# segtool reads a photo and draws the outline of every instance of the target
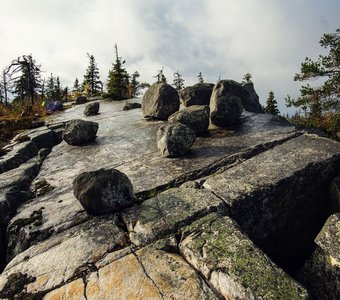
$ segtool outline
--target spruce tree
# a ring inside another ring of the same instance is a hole
[[[197,77],[199,82],[200,83],[204,83],[204,80],[201,72],[200,71]]]
[[[55,94],[55,99],[53,100],[56,100],[61,101],[62,99],[62,90],[59,77],[57,75],[55,82],[54,90]]]
[[[247,83],[251,82],[252,75],[250,73],[246,73],[243,78],[242,83]]]
[[[269,92],[269,96],[266,102],[266,107],[264,109],[265,113],[269,114],[278,115],[280,113],[277,107],[277,102],[275,98],[274,93],[275,92],[271,91]]]
[[[55,100],[55,77],[54,79],[52,72],[50,76],[47,80],[46,89],[46,96],[48,100]]]
[[[37,95],[37,91],[40,87],[41,83],[40,69],[40,65],[37,65],[35,61],[31,55],[24,55],[16,60],[16,64],[19,69],[17,70],[21,73],[13,83],[14,87],[13,91],[22,102],[26,98],[31,100],[32,105],[34,101],[34,97]]]
[[[174,76],[173,85],[178,92],[184,88],[184,79],[183,79],[181,74],[178,71],[174,73]]]
[[[93,55],[87,54],[89,58],[89,65],[86,70],[86,74],[84,76],[83,87],[86,83],[89,87],[89,95],[92,96],[96,96],[100,95],[102,88],[102,82],[100,81],[99,70],[95,61],[95,59]]]
[[[119,57],[117,44],[115,44],[115,53],[116,59],[114,64],[113,62],[113,68],[109,72],[107,84],[107,97],[114,100],[123,100],[129,98],[129,74],[123,66],[126,61]]]

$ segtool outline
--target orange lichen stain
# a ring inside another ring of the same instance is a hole
[[[85,300],[84,293],[84,285],[82,279],[78,279],[62,287],[47,294],[43,299],[44,300]]]
[[[41,276],[36,278],[36,280],[32,283],[28,285],[27,290],[30,294],[31,293],[38,291],[44,290],[44,286],[45,286],[49,279],[49,275],[47,274]]]
[[[104,300],[121,299],[159,299],[161,298],[158,290],[144,272],[141,266],[134,255],[130,254],[101,268],[98,272],[98,274],[94,273],[89,276],[86,292],[88,299],[100,299]]]

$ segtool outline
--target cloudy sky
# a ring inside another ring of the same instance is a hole
[[[265,103],[269,91],[273,90],[279,103],[280,110],[285,112],[284,97],[288,94],[294,96],[298,95],[300,84],[293,81],[294,74],[299,71],[300,64],[306,56],[316,58],[322,51],[318,42],[323,33],[334,32],[340,25],[340,0],[238,0],[99,0],[0,0],[0,69],[4,68],[15,58],[24,54],[32,54],[44,71],[43,76],[48,77],[50,73],[60,77],[62,84],[72,86],[76,77],[82,80],[88,61],[86,53],[94,54],[101,74],[101,79],[105,81],[114,58],[114,43],[118,44],[120,54],[126,61],[126,67],[129,72],[139,71],[142,81],[153,82],[158,69],[163,68],[168,81],[172,82],[174,72],[178,70],[184,76],[186,86],[196,83],[198,73],[202,72],[205,81],[214,83],[220,78],[240,81],[247,72],[252,74],[255,87],[260,97],[261,103]]]

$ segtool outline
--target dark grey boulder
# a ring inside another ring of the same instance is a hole
[[[92,103],[91,103],[87,105],[86,106],[84,110],[84,115],[87,116],[96,115],[98,114],[100,105],[99,102],[94,102]]]
[[[249,94],[249,98],[247,97],[245,97],[242,99],[242,103],[244,107],[244,109],[250,112],[260,113],[264,113],[263,107],[262,106],[259,101],[259,97],[255,91],[253,82],[248,82],[243,84],[243,87],[247,90]]]
[[[139,108],[143,107],[142,106],[141,104],[136,102],[132,103],[130,102],[128,102],[124,105],[123,110],[129,110]]]
[[[73,145],[81,145],[85,143],[89,142],[95,139],[97,131],[98,131],[98,123],[94,122],[81,120],[80,119],[76,119],[68,122],[63,133],[63,138],[68,144]]]
[[[87,102],[88,100],[86,96],[79,96],[77,97],[75,102],[77,103],[75,104],[83,104]]]
[[[177,157],[185,155],[193,144],[195,142],[196,136],[195,132],[187,126],[183,124],[179,123],[168,123],[159,128],[157,135],[157,145],[163,157]]]
[[[222,127],[226,127],[237,123],[242,113],[243,109],[242,103],[245,99],[249,99],[249,94],[242,86],[242,85],[232,80],[220,80],[215,86],[212,93],[210,103],[210,120],[214,125]]]
[[[158,119],[167,120],[170,115],[179,110],[180,105],[179,98],[177,90],[168,84],[164,83],[154,83],[146,92],[143,97],[142,104],[142,109],[144,117],[154,118]]]
[[[192,86],[187,87],[180,91],[180,99],[184,106],[189,107],[187,106],[198,105],[209,105],[210,102],[210,98],[213,90],[214,84],[208,83],[199,83]]]
[[[195,131],[196,135],[200,135],[204,134],[207,130],[209,125],[209,115],[210,111],[209,106],[205,105],[206,106],[200,105],[192,105],[194,106],[187,107],[171,115],[168,120],[170,122],[179,122],[189,127]]]
[[[75,197],[79,200],[81,204],[88,213],[94,215],[99,215],[108,213],[118,211],[131,205],[135,202],[135,196],[133,191],[133,187],[128,177],[123,173],[115,169],[101,169],[96,171],[81,173],[73,182],[73,190]]]

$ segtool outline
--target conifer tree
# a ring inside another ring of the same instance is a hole
[[[54,100],[56,100],[61,101],[62,99],[62,90],[59,77],[57,75],[55,82],[54,91],[55,95]]]
[[[201,72],[200,71],[197,77],[199,82],[200,83],[204,83],[204,80]]]
[[[266,102],[266,107],[264,109],[265,113],[269,114],[278,115],[280,113],[277,107],[277,102],[275,98],[274,93],[275,92],[271,91],[269,92],[269,96]]]
[[[54,100],[55,98],[55,77],[54,79],[52,72],[50,76],[47,80],[46,89],[46,96],[48,100]]]
[[[30,99],[32,104],[39,88],[41,83],[40,69],[40,65],[37,65],[35,61],[31,55],[23,55],[16,60],[16,65],[19,67],[18,72],[20,72],[20,76],[14,81],[14,89],[13,91],[22,102],[26,98]]]
[[[162,66],[162,69],[158,70],[158,72],[156,76],[153,77],[156,78],[157,78],[157,83],[166,83],[167,81],[167,80],[164,74],[164,69]]]
[[[129,93],[129,74],[123,66],[125,64],[125,60],[123,60],[119,56],[117,44],[115,44],[115,53],[116,59],[114,64],[113,62],[113,68],[109,72],[107,84],[107,97],[114,100],[121,100],[126,99],[130,96]]]
[[[294,75],[294,81],[303,81],[317,79],[321,77],[326,79],[324,83],[319,87],[315,88],[310,86],[309,84],[302,86],[300,90],[301,96],[296,99],[293,99],[288,96],[286,99],[286,103],[288,107],[294,106],[297,107],[302,107],[306,114],[312,117],[321,117],[324,112],[332,112],[340,110],[340,95],[339,91],[340,81],[340,28],[338,28],[335,33],[324,34],[319,43],[324,48],[329,50],[328,55],[319,55],[317,62],[307,57],[301,65],[300,73]]]
[[[174,73],[174,76],[173,85],[178,92],[184,88],[184,79],[183,79],[181,74],[178,71]]]
[[[97,96],[101,93],[102,87],[102,82],[100,81],[99,70],[95,61],[95,59],[93,55],[87,54],[89,58],[89,65],[86,70],[86,74],[84,76],[83,87],[86,83],[89,87],[89,96]]]
[[[252,75],[250,73],[246,73],[243,78],[242,83],[247,83],[251,82]]]

